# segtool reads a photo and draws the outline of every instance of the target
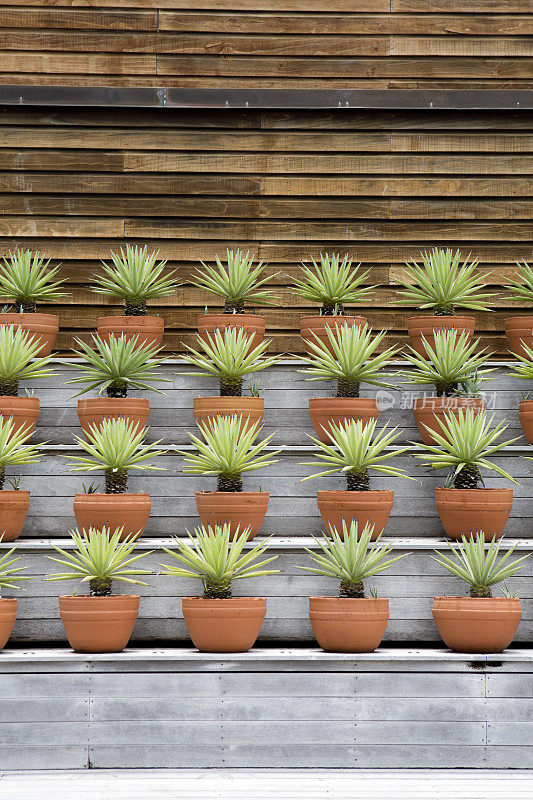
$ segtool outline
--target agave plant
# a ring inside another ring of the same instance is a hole
[[[100,529],[90,527],[88,531],[75,529],[70,531],[70,535],[75,545],[75,552],[69,552],[53,544],[53,548],[61,557],[46,556],[66,569],[62,572],[54,574],[45,579],[49,581],[77,580],[83,583],[89,582],[90,596],[110,596],[113,580],[125,583],[147,586],[148,584],[133,577],[152,574],[150,571],[131,566],[154,551],[131,556],[138,542],[135,536],[121,542],[120,537],[124,528],[117,528],[112,534],[107,526]]]
[[[21,560],[21,556],[12,557],[17,549],[16,545],[0,556],[0,593],[7,589],[18,589],[18,584],[22,581],[31,580],[32,576],[23,575],[22,572],[28,568],[24,567],[14,566]],[[3,537],[0,536],[0,543]]]
[[[15,428],[13,418],[9,417],[4,417],[0,415],[0,490],[4,488],[6,466],[31,464],[40,462],[40,450],[43,445],[28,445],[26,443],[32,434],[24,428],[17,430]]]
[[[0,326],[0,396],[18,396],[19,382],[28,380],[32,380],[55,375],[52,369],[46,368],[51,360],[51,356],[43,357],[36,357],[42,346],[40,341],[35,339],[32,334],[19,327],[9,326]]]
[[[432,470],[447,469],[451,471],[446,483],[458,489],[475,489],[482,480],[480,469],[484,468],[493,471],[516,484],[515,479],[493,462],[488,457],[517,441],[517,438],[505,441],[496,441],[508,427],[503,421],[492,427],[494,414],[488,420],[484,411],[475,414],[472,408],[462,409],[458,408],[457,414],[446,412],[443,421],[436,417],[440,430],[431,429],[435,444],[413,443],[416,458],[426,463]]]
[[[409,446],[386,452],[386,450],[399,436],[395,428],[388,430],[386,425],[374,436],[376,419],[367,421],[350,419],[339,425],[331,421],[327,433],[331,443],[324,443],[308,434],[308,437],[318,446],[317,460],[302,463],[307,466],[318,466],[324,470],[301,479],[305,481],[338,473],[343,473],[347,480],[347,490],[352,491],[368,491],[370,487],[369,470],[390,476],[414,480],[402,470],[383,463],[409,450]]]
[[[105,494],[126,493],[128,473],[131,469],[146,470],[153,470],[157,468],[146,462],[157,456],[164,455],[166,451],[156,449],[161,440],[151,444],[145,444],[144,437],[148,428],[138,429],[134,421],[128,421],[123,417],[116,419],[103,419],[99,426],[90,426],[86,440],[76,436],[74,437],[78,446],[86,452],[85,456],[64,456],[74,464],[72,471],[85,471],[102,470],[105,476]]]
[[[342,538],[335,528],[331,527],[331,536],[324,535],[322,539],[314,538],[320,550],[318,554],[304,546],[303,548],[316,566],[297,566],[297,568],[317,575],[335,578],[340,581],[339,597],[365,598],[364,580],[387,570],[396,562],[408,554],[388,558],[393,551],[392,545],[380,542],[381,535],[371,543],[374,526],[366,524],[359,535],[357,522],[353,520],[348,527],[343,519],[342,523],[343,533]]]
[[[200,377],[216,376],[219,380],[221,396],[242,396],[242,379],[245,375],[268,368],[279,361],[280,356],[263,357],[270,343],[270,340],[263,340],[257,347],[253,346],[254,336],[246,333],[244,329],[228,328],[223,330],[216,329],[213,338],[207,333],[207,342],[201,336],[197,337],[202,353],[185,344],[190,353],[183,356],[184,360],[200,370],[189,374]]]
[[[469,260],[469,255],[463,262],[460,250],[454,252],[450,249],[440,249],[435,247],[431,251],[419,254],[423,265],[418,264],[414,261],[406,263],[408,280],[397,280],[406,289],[398,292],[400,296],[399,304],[418,306],[421,309],[431,309],[435,315],[446,316],[454,315],[456,306],[473,310],[488,310],[494,296],[484,292],[484,284],[480,282],[476,269],[479,263],[478,259]]]
[[[360,264],[352,269],[352,259],[346,254],[341,261],[341,254],[331,254],[326,253],[320,255],[320,266],[311,256],[312,267],[301,265],[302,277],[294,281],[295,288],[291,291],[304,299],[321,304],[321,315],[343,315],[345,304],[357,304],[370,298],[375,286],[364,286],[371,271],[359,272]]]
[[[8,259],[2,258],[4,264],[0,264],[0,294],[14,299],[18,310],[25,313],[35,313],[37,302],[56,302],[67,294],[61,291],[64,281],[55,280],[60,267],[50,267],[50,258],[47,262],[38,251],[34,253],[30,250],[17,249],[14,253],[10,252]]]
[[[332,351],[313,333],[315,341],[307,340],[312,354],[301,358],[307,365],[307,369],[298,371],[311,376],[306,380],[315,381],[337,380],[337,397],[359,397],[359,387],[362,382],[377,386],[392,387],[379,376],[380,371],[388,367],[390,358],[398,352],[398,348],[390,347],[380,353],[375,353],[386,335],[386,331],[379,331],[372,339],[371,330],[368,326],[350,326],[344,323],[333,330],[326,326],[326,332]]]
[[[198,452],[177,451],[185,460],[184,473],[194,475],[217,476],[217,492],[242,492],[242,473],[257,470],[278,462],[275,457],[282,451],[263,452],[273,437],[273,434],[258,442],[255,441],[261,430],[259,422],[250,425],[246,430],[242,430],[242,414],[213,418],[204,423],[197,423],[204,441],[188,431],[188,436]]]
[[[515,353],[515,357],[519,363],[513,363],[510,365],[511,371],[509,374],[515,377],[526,380],[533,380],[533,349],[531,348],[522,341],[521,345],[524,356],[520,353]]]
[[[244,314],[244,302],[251,302],[261,305],[275,305],[275,300],[270,289],[263,288],[270,278],[263,276],[265,266],[262,261],[254,266],[254,257],[249,251],[245,253],[239,249],[235,251],[227,250],[226,267],[222,263],[217,253],[215,256],[216,267],[210,266],[201,261],[204,271],[197,269],[191,280],[192,285],[224,299],[224,313],[233,314]]]
[[[519,280],[508,278],[507,285],[511,290],[510,295],[512,299],[527,302],[530,304],[533,303],[533,270],[523,258],[522,262],[517,262]]]
[[[506,580],[523,568],[525,559],[529,558],[529,554],[509,563],[509,559],[518,544],[512,545],[503,557],[498,558],[503,539],[489,541],[487,545],[483,531],[479,531],[475,535],[468,538],[463,535],[461,544],[448,544],[453,554],[452,559],[436,551],[436,557],[432,556],[433,560],[453,575],[469,584],[471,597],[491,598],[491,587]]]
[[[73,352],[83,363],[72,362],[72,366],[80,371],[80,375],[70,380],[69,383],[85,385],[76,397],[97,388],[99,394],[106,390],[108,397],[117,398],[127,397],[128,388],[147,389],[163,393],[153,386],[153,382],[168,382],[156,372],[156,368],[163,362],[164,358],[156,358],[162,348],[144,343],[139,345],[137,336],[129,338],[122,334],[119,338],[110,333],[108,343],[96,335],[92,336],[96,349],[79,339],[75,339],[80,349]]]
[[[120,298],[125,301],[125,316],[145,316],[147,313],[146,300],[165,297],[172,294],[178,289],[180,284],[174,279],[175,270],[164,276],[163,271],[166,265],[166,260],[156,262],[160,251],[149,253],[146,246],[142,247],[126,245],[126,253],[121,248],[120,255],[111,251],[112,266],[103,263],[104,276],[95,276],[95,282],[91,289],[95,292]]]
[[[162,574],[188,578],[199,578],[203,585],[203,597],[207,599],[224,599],[232,597],[231,581],[259,577],[277,574],[280,570],[267,570],[263,568],[276,560],[277,556],[270,557],[257,563],[257,559],[261,557],[267,549],[269,543],[262,543],[243,553],[247,540],[249,529],[245,529],[240,536],[237,529],[236,537],[231,540],[231,525],[227,524],[196,528],[193,535],[187,530],[189,540],[174,538],[177,551],[163,547],[164,551],[179,563],[171,566],[160,564],[163,569]]]
[[[472,376],[476,373],[480,382],[491,370],[484,370],[480,371],[487,361],[486,349],[475,353],[479,340],[469,343],[468,335],[464,332],[459,333],[454,329],[441,331],[435,331],[433,348],[423,337],[423,342],[427,357],[422,357],[411,346],[405,356],[406,360],[411,364],[411,369],[402,372],[408,383],[417,385],[434,383],[437,396],[452,396],[460,393],[461,385],[466,384],[467,388],[472,389]]]

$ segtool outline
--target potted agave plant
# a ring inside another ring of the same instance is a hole
[[[519,363],[511,364],[511,371],[509,374],[515,377],[526,380],[533,380],[533,348],[523,341],[520,352],[516,352],[516,357]],[[528,395],[525,400],[519,401],[519,417],[523,432],[528,442],[533,445],[533,400],[530,400]]]
[[[37,379],[54,375],[53,370],[47,367],[51,360],[50,356],[37,356],[41,349],[41,343],[35,339],[30,332],[12,325],[7,326],[1,325],[0,330],[0,413],[5,419],[10,418],[14,420],[13,432],[24,430],[28,435],[34,432],[40,411],[39,399],[26,392],[26,396],[19,397],[19,383],[24,381]]]
[[[368,524],[373,528],[373,538],[377,539],[384,529],[391,513],[394,496],[394,490],[370,490],[369,471],[394,477],[401,477],[412,480],[403,470],[382,463],[408,451],[408,447],[385,451],[399,435],[395,429],[387,430],[387,423],[374,437],[376,420],[363,421],[348,420],[341,424],[330,423],[329,444],[308,435],[318,448],[316,460],[302,464],[321,467],[322,471],[306,477],[302,481],[342,473],[347,481],[347,490],[318,490],[317,502],[327,533],[333,529],[343,531],[343,523],[348,526],[356,520],[360,531]]]
[[[415,418],[423,443],[430,444],[434,442],[433,431],[440,430],[436,422],[437,418],[443,421],[446,412],[457,414],[459,408],[473,408],[475,413],[486,408],[483,398],[472,396],[480,393],[485,377],[491,370],[482,370],[487,361],[486,351],[475,352],[480,340],[472,342],[464,331],[460,333],[454,329],[440,331],[435,331],[432,346],[423,338],[425,357],[421,357],[413,347],[405,356],[411,367],[402,373],[408,383],[418,385],[434,384],[436,396],[431,396],[413,399],[413,409]]]
[[[248,336],[253,336],[253,348],[257,347],[263,339],[265,331],[265,318],[260,315],[245,313],[245,302],[255,303],[262,306],[275,305],[275,299],[270,288],[265,288],[265,284],[276,276],[263,277],[265,266],[262,261],[254,265],[254,257],[249,251],[245,253],[239,249],[235,251],[227,250],[227,259],[225,267],[216,253],[215,256],[216,267],[210,266],[201,261],[204,270],[197,269],[191,280],[192,285],[224,300],[223,312],[218,314],[205,314],[198,317],[198,332],[200,337],[208,341],[208,336],[212,338],[215,331],[230,328],[243,329]]]
[[[166,265],[166,260],[157,262],[158,252],[148,253],[146,245],[142,248],[126,245],[126,253],[121,248],[120,255],[111,251],[112,266],[103,263],[104,276],[95,276],[94,284],[91,288],[94,292],[122,299],[125,304],[124,316],[106,316],[98,318],[98,335],[107,342],[111,333],[117,336],[138,337],[138,345],[142,344],[158,347],[162,344],[164,329],[163,317],[147,315],[147,300],[162,298],[174,294],[179,287],[179,283],[174,279],[175,270],[166,275],[162,274]]]
[[[508,647],[515,635],[522,613],[520,600],[510,592],[504,583],[504,597],[492,597],[491,587],[514,575],[523,567],[528,555],[510,562],[509,559],[515,549],[516,544],[509,548],[503,557],[499,557],[502,541],[491,541],[487,547],[484,534],[482,530],[473,537],[462,537],[461,544],[449,544],[453,554],[451,558],[438,552],[433,558],[437,563],[454,576],[466,582],[470,587],[470,596],[458,597],[434,597],[433,616],[440,635],[447,646],[454,651],[473,653],[499,653]]]
[[[518,356],[528,356],[525,347],[533,348],[533,315],[522,315],[505,318],[505,328],[510,352]],[[518,267],[518,279],[508,279],[507,284],[511,290],[511,299],[522,302],[526,302],[530,307],[533,303],[533,270],[525,260],[521,262],[516,262]]]
[[[127,397],[128,389],[146,389],[161,392],[153,386],[153,382],[167,381],[155,371],[164,359],[155,357],[161,352],[156,345],[139,344],[137,335],[131,338],[122,335],[117,338],[111,333],[106,342],[98,336],[92,336],[96,349],[79,339],[75,340],[80,349],[73,352],[81,360],[71,365],[79,370],[80,374],[68,383],[81,384],[85,386],[75,397],[96,389],[100,395],[105,389],[107,396],[82,400],[78,400],[78,415],[81,426],[85,433],[90,431],[91,426],[98,425],[105,419],[115,419],[121,417],[134,422],[137,428],[143,428],[147,422],[149,411],[149,399]]]
[[[17,584],[22,581],[31,579],[30,576],[23,575],[22,573],[27,567],[14,566],[21,560],[21,556],[12,557],[16,550],[15,546],[0,556],[0,591],[7,589],[18,589]],[[17,614],[17,599],[11,598],[0,597],[0,650],[4,648],[13,630]],[[4,538],[0,536],[0,543]]]
[[[47,262],[38,252],[34,253],[30,250],[18,249],[0,264],[0,295],[13,299],[17,307],[17,312],[0,313],[0,325],[13,325],[28,331],[40,346],[36,354],[43,357],[51,354],[59,329],[59,319],[57,315],[37,313],[37,303],[52,303],[67,295],[60,290],[64,282],[55,280],[60,267],[50,267],[50,258]]]
[[[197,528],[193,537],[187,530],[189,541],[177,538],[173,539],[177,550],[162,549],[178,563],[170,565],[162,565],[164,574],[201,580],[203,585],[203,597],[183,597],[182,610],[186,625],[194,645],[200,652],[246,652],[252,647],[256,640],[266,613],[266,598],[254,597],[232,597],[231,585],[232,581],[273,575],[280,571],[263,568],[275,560],[277,555],[257,562],[267,549],[268,543],[262,543],[243,552],[248,538],[248,530],[233,538],[229,524]]]
[[[248,425],[261,421],[264,414],[264,399],[258,396],[242,397],[242,380],[244,376],[270,367],[279,360],[279,356],[264,357],[265,352],[269,344],[269,340],[263,340],[255,347],[253,336],[247,334],[243,329],[227,328],[222,330],[216,329],[212,336],[206,333],[207,341],[198,336],[199,351],[187,346],[189,353],[182,357],[199,370],[188,374],[198,377],[216,377],[219,381],[220,397],[196,397],[193,401],[194,416],[197,422],[204,422],[221,415],[241,415]]]
[[[96,529],[91,527],[87,530],[71,530],[70,534],[75,550],[71,552],[51,544],[60,557],[46,556],[63,567],[63,571],[49,576],[46,580],[53,581],[75,580],[89,585],[90,595],[68,595],[59,597],[60,614],[70,646],[77,652],[92,653],[119,652],[126,648],[139,612],[140,596],[134,595],[112,594],[112,581],[145,586],[149,585],[133,577],[152,574],[147,570],[139,569],[137,562],[149,554],[132,555],[137,543],[135,537],[121,542],[122,529],[111,533],[108,528]]]
[[[32,445],[26,444],[32,434],[22,429],[15,430],[15,424],[13,419],[0,416],[0,530],[3,534],[3,542],[15,541],[21,533],[28,512],[30,501],[30,492],[19,488],[20,479],[16,478],[9,481],[13,488],[9,490],[3,488],[6,478],[5,470],[7,466],[16,466],[39,463],[39,459],[41,445]]]
[[[188,431],[189,437],[197,452],[177,451],[185,459],[186,465],[183,470],[185,474],[217,477],[217,491],[196,491],[196,505],[202,524],[207,527],[229,523],[232,537],[247,529],[247,538],[252,539],[260,529],[267,511],[270,494],[266,492],[243,492],[242,487],[242,474],[277,463],[276,455],[281,451],[264,452],[273,434],[260,441],[255,441],[261,430],[258,422],[246,427],[240,415],[216,417],[198,425],[204,441]]]
[[[400,297],[399,303],[432,310],[433,316],[424,315],[407,318],[407,326],[412,348],[423,358],[426,354],[423,338],[433,348],[435,330],[451,330],[463,331],[468,339],[472,337],[475,325],[475,317],[456,315],[456,308],[483,311],[489,310],[491,295],[483,292],[484,284],[480,282],[476,269],[479,263],[477,259],[469,261],[469,255],[462,263],[462,253],[458,250],[433,248],[429,253],[425,252],[420,255],[422,266],[415,262],[407,263],[406,278],[397,281],[406,288],[398,293]]]
[[[492,427],[493,415],[488,420],[485,412],[468,409],[458,409],[457,414],[446,412],[444,422],[437,418],[440,431],[433,430],[433,444],[414,444],[416,457],[434,470],[445,469],[451,470],[444,487],[436,487],[435,492],[435,502],[444,530],[449,538],[457,540],[464,536],[483,529],[486,538],[499,538],[502,534],[512,509],[513,493],[512,488],[479,488],[482,482],[481,469],[488,469],[517,484],[515,479],[487,458],[518,440],[496,441],[507,428],[503,421]]]
[[[304,300],[321,304],[319,315],[305,315],[300,318],[300,331],[307,351],[313,356],[312,344],[321,342],[324,348],[332,350],[330,333],[334,336],[340,324],[348,326],[364,326],[367,319],[361,316],[346,315],[345,304],[355,305],[368,300],[376,286],[363,286],[368,279],[371,270],[360,272],[360,264],[352,268],[352,259],[346,254],[341,261],[341,254],[331,254],[320,254],[320,265],[311,257],[312,267],[301,265],[301,277],[295,280],[293,292]]]
[[[393,550],[392,546],[375,539],[373,527],[366,524],[360,531],[356,522],[352,521],[348,527],[343,519],[341,536],[333,527],[330,536],[325,535],[322,540],[315,539],[319,549],[318,553],[303,547],[313,562],[314,567],[302,566],[297,568],[321,576],[334,578],[341,582],[338,596],[318,596],[309,598],[309,615],[312,628],[319,645],[326,651],[358,653],[363,652],[373,652],[381,643],[387,627],[389,616],[389,601],[372,593],[370,598],[365,595],[364,580],[387,570],[404,555],[389,558]]]
[[[157,469],[146,462],[157,456],[164,455],[166,451],[156,449],[160,440],[152,444],[145,444],[144,439],[147,429],[139,429],[135,423],[120,417],[116,419],[104,419],[99,426],[92,426],[86,433],[86,439],[75,436],[76,443],[86,454],[82,456],[64,456],[74,464],[72,471],[103,471],[105,476],[105,492],[99,493],[91,485],[86,493],[75,494],[74,511],[78,527],[82,529],[110,527],[112,532],[122,527],[122,536],[140,535],[145,529],[151,509],[150,495],[146,493],[127,493],[128,472],[133,469],[140,470],[152,470]]]
[[[328,434],[330,423],[339,424],[348,419],[368,421],[377,419],[379,411],[376,398],[363,398],[359,396],[360,384],[364,382],[374,386],[392,387],[380,377],[381,371],[389,366],[389,359],[398,351],[393,346],[380,353],[375,353],[386,335],[385,331],[378,332],[373,338],[370,329],[365,324],[357,327],[341,324],[335,332],[326,327],[327,346],[313,333],[308,342],[310,355],[303,358],[307,366],[305,370],[298,370],[310,376],[307,381],[337,381],[337,393],[335,398],[309,398],[309,411],[318,438],[323,442],[329,442]]]

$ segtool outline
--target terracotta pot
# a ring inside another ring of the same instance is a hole
[[[350,327],[357,326],[363,327],[367,322],[366,317],[345,315],[331,316],[311,315],[300,317],[300,334],[304,342],[305,350],[312,356],[314,353],[307,343],[307,339],[318,345],[318,343],[312,334],[314,333],[325,347],[333,354],[333,350],[330,343],[326,330],[328,326],[333,333],[338,328],[346,324]]]
[[[427,356],[422,339],[422,335],[430,346],[434,347],[434,332],[437,330],[449,330],[456,329],[459,333],[466,332],[468,341],[472,338],[475,325],[475,318],[467,316],[446,316],[425,315],[421,316],[408,317],[407,326],[411,345],[423,358]]]
[[[185,597],[182,601],[183,616],[190,636],[195,647],[202,652],[230,653],[247,651],[254,645],[262,625],[266,612],[266,599],[254,597],[238,597],[227,599],[207,599],[196,597]]]
[[[0,598],[0,650],[4,648],[13,630],[17,614],[17,599]]]
[[[32,338],[41,340],[41,348],[36,355],[41,356],[46,356],[50,355],[56,340],[59,329],[59,317],[55,315],[39,313],[5,313],[0,315],[0,325],[12,325],[16,328],[20,328],[29,331],[33,334]]]
[[[389,600],[384,598],[309,597],[309,615],[312,628],[318,643],[323,650],[334,652],[345,652],[352,653],[373,652],[381,643],[387,627],[389,616]]]
[[[13,434],[23,429],[27,432],[34,432],[40,412],[40,403],[38,398],[30,397],[26,397],[0,396],[0,414],[4,417],[12,418],[14,423]]]
[[[28,511],[30,503],[30,492],[25,490],[0,490],[0,536],[3,534],[2,542],[10,542],[16,540],[21,533]]]
[[[207,423],[210,419],[214,419],[221,416],[242,415],[242,420],[241,429],[245,430],[251,427],[254,423],[262,421],[264,413],[264,399],[253,397],[198,397],[193,399],[193,411],[196,422]]]
[[[99,397],[85,400],[78,400],[78,417],[84,433],[90,432],[90,426],[99,426],[104,419],[116,419],[123,417],[129,422],[133,422],[139,428],[143,428],[146,424],[149,412],[149,401],[144,399]]]
[[[128,340],[138,335],[138,345],[159,346],[162,344],[164,331],[164,318],[157,316],[120,316],[106,316],[98,318],[97,327],[99,337],[108,343],[110,334],[114,334],[118,339],[123,333]]]
[[[517,355],[527,356],[522,346],[522,342],[531,349],[533,348],[533,316],[523,316],[516,316],[505,319],[505,327],[508,343],[508,347],[511,352]]]
[[[140,595],[112,595],[104,597],[76,596],[59,596],[60,614],[70,646],[77,652],[92,653],[121,652],[126,646],[131,636],[139,611]]]
[[[434,597],[433,616],[440,635],[444,642],[452,651],[472,653],[499,653],[507,648],[515,635],[522,613],[520,599],[503,597],[489,598],[474,598],[466,597]]]
[[[460,540],[462,535],[468,536],[479,531],[484,531],[486,539],[497,539],[501,537],[511,511],[513,500],[513,489],[507,488],[487,489],[483,488],[469,489],[461,489],[437,487],[435,491],[435,499],[436,507],[445,531],[448,537],[455,540]]]
[[[203,525],[212,527],[217,524],[230,523],[231,536],[233,537],[238,526],[241,534],[245,528],[250,527],[249,540],[255,537],[262,526],[266,513],[270,496],[269,492],[208,492],[196,491],[196,503],[198,514]]]
[[[357,521],[359,534],[367,522],[375,527],[371,539],[375,540],[384,529],[389,518],[393,506],[394,490],[386,490],[354,491],[342,490],[318,490],[317,495],[317,503],[327,532],[329,533],[331,527],[336,528],[338,534],[342,537],[342,520],[344,519],[348,528],[352,520]]]
[[[414,399],[413,408],[414,415],[422,441],[426,444],[433,444],[435,440],[428,428],[439,433],[443,433],[437,421],[446,422],[446,413],[452,413],[458,417],[458,410],[470,408],[477,414],[485,408],[485,401],[481,398],[443,397],[426,397]]]
[[[216,329],[222,332],[226,329],[233,328],[243,329],[249,335],[253,335],[252,349],[257,346],[263,341],[265,333],[265,317],[260,315],[250,314],[203,314],[198,317],[198,334],[204,341],[208,342],[208,334],[213,340]]]
[[[530,444],[533,444],[533,400],[519,401],[519,417],[525,437]]]
[[[313,398],[309,400],[309,410],[312,422],[319,440],[326,443],[332,443],[326,432],[329,428],[329,423],[342,424],[346,420],[362,420],[366,422],[378,418],[379,411],[377,401],[371,398],[345,398],[334,397],[330,398]]]
[[[151,508],[150,496],[145,493],[132,493],[112,494],[100,493],[86,494],[80,493],[75,495],[74,504],[74,512],[79,529],[92,527],[101,528],[105,526],[110,528],[112,532],[123,525],[124,528],[121,540],[129,536],[142,534],[147,524]]]

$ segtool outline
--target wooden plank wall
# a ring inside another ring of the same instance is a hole
[[[24,109],[0,108],[0,254],[18,246],[38,248],[62,266],[72,293],[68,303],[57,306],[63,328],[57,345],[63,352],[71,346],[73,335],[93,329],[98,315],[120,308],[87,291],[86,284],[104,258],[127,241],[159,249],[185,283],[175,297],[153,307],[166,318],[168,351],[180,351],[183,342],[191,342],[197,316],[208,302],[214,311],[216,302],[186,283],[199,258],[208,259],[232,246],[249,248],[281,275],[275,279],[282,308],[267,311],[267,325],[277,351],[302,351],[297,329],[300,314],[310,309],[287,290],[301,260],[325,250],[347,252],[371,270],[370,280],[380,285],[375,300],[367,310],[370,324],[391,329],[391,341],[404,341],[407,311],[396,306],[395,283],[405,260],[434,245],[459,247],[481,258],[484,273],[498,295],[495,311],[477,314],[479,332],[496,353],[504,354],[503,319],[517,310],[501,290],[502,280],[513,272],[515,258],[532,260],[533,112],[286,112],[232,111]],[[100,12],[75,9],[65,12],[66,17]],[[19,9],[19,15],[38,13]]]
[[[425,89],[430,88],[523,88],[532,87],[533,15],[530,0],[385,0],[331,0],[326,5],[320,0],[123,0],[45,0],[42,4],[32,0],[0,0],[0,82],[14,84],[213,87]]]

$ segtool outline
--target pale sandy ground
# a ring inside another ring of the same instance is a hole
[[[438,771],[313,771],[253,771],[104,770],[94,771],[0,772],[0,800],[171,800],[264,800],[361,800],[533,800],[533,774],[522,771]]]

